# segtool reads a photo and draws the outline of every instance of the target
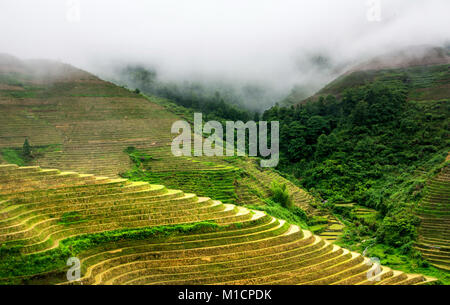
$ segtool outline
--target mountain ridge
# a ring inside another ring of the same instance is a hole
[[[401,76],[397,75],[393,78],[403,81],[409,76],[416,77],[422,73],[426,73],[426,71],[438,66],[447,67],[450,65],[450,47],[421,46],[417,46],[390,52],[377,56],[369,60],[356,64],[349,68],[342,74],[311,96],[305,99],[299,100],[294,104],[304,104],[316,100],[321,96],[325,97],[330,94],[338,95],[342,93],[342,88],[356,87],[375,80],[377,78],[383,77],[383,74],[403,74]],[[432,95],[433,91],[428,94],[424,94],[424,97],[414,96],[415,100],[422,100],[426,99],[428,95]],[[296,93],[291,93],[286,99],[291,99]],[[447,96],[441,93],[437,97],[446,98]],[[418,71],[422,68],[425,72]],[[434,90],[439,92],[439,89]]]

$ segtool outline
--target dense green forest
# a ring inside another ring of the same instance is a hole
[[[302,183],[306,188],[314,190],[316,194],[331,202],[355,202],[385,211],[386,206],[383,198],[389,195],[379,182],[389,174],[400,174],[414,170],[427,160],[431,159],[438,152],[448,147],[448,123],[449,105],[448,100],[415,102],[406,100],[406,89],[401,82],[394,84],[375,83],[347,90],[340,101],[333,96],[320,97],[318,101],[287,108],[275,106],[263,113],[263,119],[270,121],[275,120],[280,121],[280,170],[291,173],[296,177],[301,179]]]
[[[347,224],[347,229],[341,241],[342,245],[361,251],[371,243],[377,257],[383,257],[384,250],[398,258],[404,255],[405,262],[398,263],[420,268],[424,263],[412,247],[417,235],[417,227],[419,220],[414,213],[414,209],[422,196],[426,181],[418,172],[427,172],[431,174],[441,166],[448,152],[449,100],[427,101],[411,101],[407,99],[408,87],[402,81],[388,83],[376,82],[345,90],[339,99],[332,95],[321,97],[316,100],[290,107],[281,107],[277,105],[264,112],[263,119],[270,121],[280,121],[280,161],[278,170],[291,175],[304,187],[321,199],[323,207],[331,210]],[[356,217],[342,203],[351,203],[369,207],[379,211],[376,217],[361,219]]]

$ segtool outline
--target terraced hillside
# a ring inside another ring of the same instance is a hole
[[[425,258],[438,268],[450,271],[450,165],[443,168],[439,174],[430,181],[427,187],[427,193],[417,209],[417,213],[421,219],[421,223],[419,229],[419,237],[417,247],[422,253]]]
[[[330,242],[332,242],[336,241],[343,232],[343,228],[346,227],[334,216],[330,216],[332,217],[328,217],[328,222],[325,230],[319,234],[319,236]]]
[[[132,169],[134,165],[129,156],[124,151],[129,147],[133,147],[151,156],[152,160],[147,166],[146,180],[152,183],[161,184],[206,196],[226,202],[243,204],[252,203],[261,204],[261,198],[255,194],[255,188],[264,188],[263,197],[268,197],[267,191],[274,176],[283,179],[277,174],[270,172],[262,172],[258,177],[259,181],[254,179],[245,179],[252,174],[242,172],[238,167],[222,159],[214,158],[196,158],[174,157],[169,147],[174,136],[171,132],[171,125],[181,118],[158,104],[157,98],[148,99],[140,95],[102,80],[88,73],[64,64],[46,61],[23,61],[7,55],[0,55],[0,159],[0,163],[14,163],[22,165],[32,165],[113,177]],[[30,161],[21,163],[17,157],[27,137],[34,150],[34,158]],[[307,207],[309,203],[304,200],[306,193],[297,187],[292,186],[296,203]]]
[[[0,115],[3,123],[0,129],[0,148],[19,148],[27,137],[32,146],[60,145],[60,149],[48,152],[34,160],[35,164],[50,167],[54,166],[66,170],[76,169],[84,172],[109,175],[113,176],[128,168],[130,164],[129,158],[123,153],[124,147],[141,145],[152,146],[161,146],[167,144],[171,136],[170,129],[166,129],[176,118],[159,106],[148,102],[143,98],[124,89],[103,81],[94,76],[67,65],[51,62],[46,62],[38,66],[33,62],[23,62],[13,58],[0,58],[0,81],[7,86],[0,87]]]
[[[270,168],[262,168],[258,166],[258,160],[252,159],[239,159],[233,161],[235,166],[244,170],[248,179],[243,181],[253,194],[258,194],[260,198],[265,198],[270,195],[270,187],[272,182],[275,181],[282,184],[286,184],[288,190],[292,197],[294,204],[303,209],[308,214],[312,214],[315,210],[314,206],[315,200],[311,195],[298,187],[287,179],[281,176]]]
[[[0,273],[0,283],[68,283],[65,275],[68,268],[65,263],[70,256],[81,259],[81,279],[75,283],[92,284],[346,284],[423,284],[434,280],[425,276],[405,274],[382,266],[381,273],[373,272],[378,266],[372,264],[369,259],[329,243],[305,230],[260,212],[165,188],[164,186],[74,173],[36,167],[19,167],[15,165],[0,165],[0,236],[1,248]]]

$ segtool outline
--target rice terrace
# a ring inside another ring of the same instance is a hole
[[[49,7],[71,14],[47,22],[55,28],[39,34],[41,38],[58,36],[58,23],[80,44],[77,53],[65,46],[28,48],[27,39],[18,38],[8,47],[0,44],[0,285],[428,285],[450,285],[450,160],[449,141],[450,105],[450,33],[447,26],[443,40],[429,41],[440,35],[401,41],[393,48],[362,52],[357,44],[336,49],[328,42],[311,41],[311,48],[304,52],[276,36],[277,28],[262,37],[230,10],[237,4],[195,1],[191,5],[224,10],[265,45],[265,38],[281,46],[269,50],[274,62],[269,64],[264,54],[251,56],[219,50],[227,36],[224,29],[198,11],[190,11],[199,23],[211,22],[212,44],[204,49],[178,35],[185,25],[191,30],[189,38],[198,39],[192,18],[174,19],[175,33],[169,25],[164,35],[181,40],[172,45],[151,31],[154,44],[132,35],[119,45],[107,33],[91,46],[99,45],[98,53],[88,47],[87,37],[103,33],[103,26],[91,19],[98,5],[72,0],[60,7],[49,0]],[[358,20],[371,38],[381,45],[399,33],[386,21],[366,20],[364,14]],[[144,17],[146,8],[153,7],[153,21],[142,21],[142,27],[154,28],[168,12],[163,4],[122,4],[122,9]],[[270,298],[268,291],[228,291],[223,294],[229,299]],[[182,288],[179,299],[214,299],[210,292],[196,294]],[[279,58],[282,47],[298,51],[296,60],[286,69],[288,55]],[[242,13],[273,22],[268,11],[247,11],[242,3]],[[284,31],[291,26],[289,13],[269,0],[270,7],[287,19]],[[13,1],[6,1],[0,9],[12,16],[18,12]],[[238,58],[245,57],[250,64],[231,68],[228,63]],[[241,48],[258,48],[246,39]],[[173,48],[185,42],[182,56]],[[412,22],[405,11],[399,22]],[[136,22],[131,18],[122,25],[127,29]],[[132,49],[139,45],[147,47],[145,52]],[[124,13],[111,8],[112,17]],[[386,3],[385,14],[395,9]],[[241,36],[235,28],[229,35]],[[95,25],[91,34],[85,26]],[[19,36],[21,28],[12,30]]]

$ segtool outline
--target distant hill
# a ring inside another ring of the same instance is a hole
[[[0,54],[0,77],[3,77],[1,82],[7,82],[9,77],[9,82],[13,82],[14,80],[23,84],[43,84],[52,82],[88,81],[99,81],[99,78],[79,69],[67,64],[49,60],[34,59],[30,60],[22,60],[7,54]]]
[[[356,71],[373,70],[392,69],[409,68],[417,66],[426,66],[450,64],[450,49],[448,48],[425,46],[416,46],[398,51],[390,52],[384,55],[378,56],[366,62],[357,65],[348,72],[349,73]]]
[[[304,103],[316,99],[321,96],[326,96],[330,94],[340,96],[345,89],[352,88],[376,81],[387,82],[400,81],[408,85],[409,89],[408,99],[417,100],[439,99],[448,97],[450,74],[450,49],[437,47],[422,46],[420,47],[414,47],[404,50],[393,52],[380,56],[374,58],[366,62],[355,65],[342,75],[328,84],[312,96],[305,99],[301,98],[296,100],[296,103]],[[295,92],[286,98],[289,99],[295,99]]]

